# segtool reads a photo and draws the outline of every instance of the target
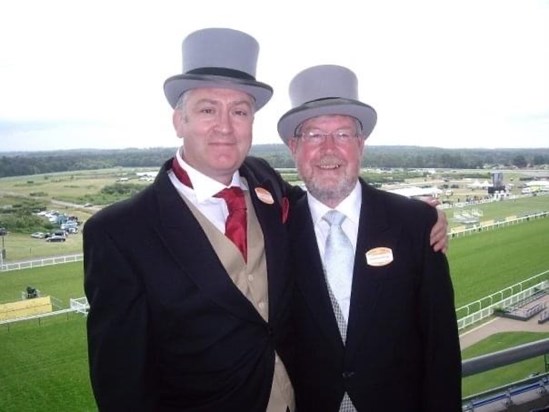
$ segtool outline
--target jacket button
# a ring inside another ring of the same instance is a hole
[[[348,380],[354,376],[354,372],[350,371],[345,371],[342,373],[342,377],[344,380]]]

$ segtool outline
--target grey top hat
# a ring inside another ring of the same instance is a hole
[[[253,37],[240,31],[224,28],[208,28],[193,32],[185,38],[182,45],[183,63],[183,73],[169,78],[164,82],[164,92],[169,103],[174,108],[179,98],[185,91],[196,88],[209,87],[227,88],[243,91],[251,95],[255,100],[255,107],[257,111],[268,102],[272,96],[274,90],[268,85],[255,80],[257,61],[259,50],[259,44]]]
[[[350,70],[344,67],[335,65],[321,65],[308,68],[300,72],[292,79],[289,89],[290,97],[293,108],[283,115],[278,122],[278,132],[284,143],[288,144],[288,139],[294,136],[299,125],[307,119],[323,115],[347,115],[358,119],[362,125],[362,131],[365,137],[369,136],[375,126],[377,119],[376,111],[370,106],[358,101],[358,81],[356,75]]]

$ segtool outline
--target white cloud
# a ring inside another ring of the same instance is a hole
[[[98,1],[94,2],[21,0],[0,5],[0,150],[29,150],[83,147],[132,147],[175,146],[180,144],[171,128],[171,111],[163,96],[162,85],[165,79],[181,72],[181,40],[192,31],[207,26],[233,27],[253,34],[261,44],[257,78],[275,87],[274,99],[256,116],[255,143],[279,143],[275,123],[290,106],[286,88],[294,74],[311,65],[329,63],[346,65],[359,76],[361,100],[376,107],[380,120],[370,140],[371,144],[407,144],[448,147],[549,147],[549,2],[540,0],[430,1],[374,0],[361,4],[360,12],[353,0],[293,2],[291,9],[272,2],[260,5],[253,0],[229,2],[218,0],[192,5],[178,0],[152,1]],[[29,129],[28,123],[45,122],[56,125],[50,131]],[[8,133],[1,123],[20,124]]]

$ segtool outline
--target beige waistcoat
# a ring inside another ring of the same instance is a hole
[[[222,233],[190,202],[183,195],[182,197],[202,227],[211,244],[227,272],[240,291],[252,304],[265,321],[268,321],[268,290],[267,269],[263,234],[250,198],[249,191],[244,191],[247,208],[247,244],[248,262],[246,263],[238,248]],[[275,352],[275,365],[273,382],[266,412],[284,412],[288,409],[293,412],[295,408],[295,400],[292,386],[285,367],[278,355]]]

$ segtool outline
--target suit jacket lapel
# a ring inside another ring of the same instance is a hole
[[[191,278],[204,294],[208,296],[219,305],[241,318],[256,322],[265,322],[246,297],[236,287],[226,272],[209,242],[200,225],[173,186],[166,172],[170,168],[171,160],[162,167],[155,182],[153,183],[157,199],[158,217],[160,224],[157,233],[171,253],[175,261],[181,267],[184,274]]]
[[[390,224],[383,202],[383,198],[378,195],[378,191],[361,180],[362,190],[362,201],[355,259],[349,321],[347,333],[346,355],[352,355],[359,345],[364,336],[368,331],[368,326],[374,313],[377,300],[382,284],[379,278],[373,276],[373,268],[367,264],[365,253],[374,248],[384,246],[395,250],[400,229]]]
[[[292,222],[290,236],[291,247],[294,258],[292,262],[295,266],[293,270],[295,274],[297,286],[302,294],[319,326],[337,351],[343,351],[343,344],[328,292],[321,260],[315,236],[314,227],[308,205],[307,197],[303,196],[296,204],[290,214]]]

